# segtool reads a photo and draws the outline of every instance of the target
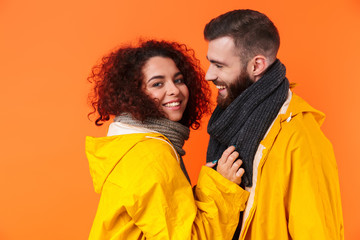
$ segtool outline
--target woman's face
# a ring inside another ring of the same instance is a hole
[[[187,104],[189,96],[189,92],[187,87],[184,82],[183,75],[176,66],[173,60],[169,58],[161,57],[157,56],[149,59],[144,66],[142,70],[144,75],[143,83],[145,87],[145,93],[157,102],[159,103],[159,110],[163,112],[168,119],[174,121],[179,121],[181,120]]]

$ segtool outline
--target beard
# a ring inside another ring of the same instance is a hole
[[[219,94],[217,98],[217,103],[220,108],[224,109],[228,107],[238,96],[254,83],[247,72],[246,69],[243,69],[238,77],[236,81],[235,81],[231,84],[227,86],[227,93],[228,93],[226,97],[224,97]]]

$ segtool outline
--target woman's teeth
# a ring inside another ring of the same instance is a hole
[[[180,102],[173,102],[165,104],[165,107],[175,107],[180,105]]]

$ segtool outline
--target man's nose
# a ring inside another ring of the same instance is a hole
[[[213,81],[217,79],[215,78],[217,78],[214,70],[212,66],[210,65],[207,71],[205,76],[205,80],[209,81]]]

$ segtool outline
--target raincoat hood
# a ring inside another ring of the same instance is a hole
[[[298,95],[294,94],[292,94],[291,98],[292,100],[285,114],[282,114],[278,117],[280,117],[280,122],[282,122],[286,121],[299,114],[303,114],[308,113],[312,114],[317,123],[321,126],[325,120],[325,114],[309,105],[306,101],[302,100]]]
[[[162,134],[154,132],[147,131],[147,129],[133,128],[128,125],[117,123],[111,123],[109,129],[108,136],[98,138],[87,136],[86,139],[86,153],[89,163],[90,173],[93,181],[93,185],[96,193],[101,193],[104,184],[108,176],[128,151],[140,142],[145,141],[150,138],[158,138],[167,139]],[[116,148],[116,152],[112,150]],[[120,135],[113,135],[118,134]]]

